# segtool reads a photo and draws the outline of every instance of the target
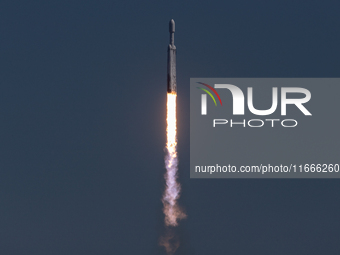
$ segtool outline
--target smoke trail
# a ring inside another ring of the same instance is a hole
[[[180,195],[180,185],[177,181],[178,160],[177,155],[177,147],[176,106],[176,101],[177,93],[167,93],[167,142],[166,147],[167,153],[165,159],[166,172],[165,175],[166,186],[162,201],[163,203],[163,211],[165,215],[165,225],[168,227],[174,227],[178,226],[178,220],[186,218],[186,215],[179,206],[177,202]],[[161,238],[160,244],[165,247],[168,254],[173,254],[176,250],[179,244],[178,240],[175,237],[173,230],[168,229],[166,235]]]
[[[173,230],[174,229],[167,229],[167,231],[164,236],[161,237],[160,241],[160,245],[165,247],[166,253],[170,255],[174,254],[177,249],[179,246],[179,241]]]

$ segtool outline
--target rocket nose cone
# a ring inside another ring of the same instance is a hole
[[[174,33],[175,31],[175,23],[173,19],[171,19],[169,23],[169,31],[170,33]]]

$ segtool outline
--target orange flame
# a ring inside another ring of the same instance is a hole
[[[166,184],[166,188],[163,197],[162,201],[164,206],[163,211],[165,215],[165,224],[168,226],[178,226],[178,220],[183,219],[187,216],[185,214],[177,204],[177,200],[180,195],[180,185],[177,181],[178,160],[177,155],[177,143],[176,110],[176,101],[177,93],[168,93],[167,96],[167,145],[166,143],[167,154],[165,160],[167,170],[165,176]]]

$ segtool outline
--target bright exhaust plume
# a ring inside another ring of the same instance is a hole
[[[167,153],[165,159],[166,172],[165,175],[166,186],[162,201],[163,203],[163,211],[165,215],[165,222],[166,226],[170,226],[174,227],[178,225],[178,220],[186,218],[186,215],[178,205],[177,201],[180,196],[180,192],[181,188],[179,183],[177,181],[178,162],[177,151],[177,137],[176,114],[176,103],[177,93],[167,93],[167,140],[166,147]]]

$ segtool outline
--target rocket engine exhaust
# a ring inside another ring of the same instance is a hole
[[[178,205],[177,201],[180,196],[180,185],[177,180],[178,163],[177,150],[177,135],[176,112],[177,84],[176,86],[176,48],[174,44],[175,21],[171,20],[169,24],[170,39],[170,43],[168,47],[168,65],[167,94],[167,137],[165,163],[166,171],[165,176],[166,186],[162,200],[163,204],[163,211],[165,215],[165,224],[167,228],[167,233],[161,238],[160,245],[164,246],[168,254],[174,254],[179,245],[179,243],[175,234],[174,229],[169,228],[178,226],[178,220],[186,218],[186,215]]]
[[[180,185],[177,181],[178,162],[177,153],[177,149],[176,110],[176,93],[167,93],[167,142],[166,146],[167,154],[165,158],[166,174],[165,173],[166,187],[162,200],[164,206],[163,211],[165,215],[165,222],[166,226],[170,226],[174,227],[178,225],[178,220],[186,217],[186,216],[178,205],[177,200],[180,195]]]

